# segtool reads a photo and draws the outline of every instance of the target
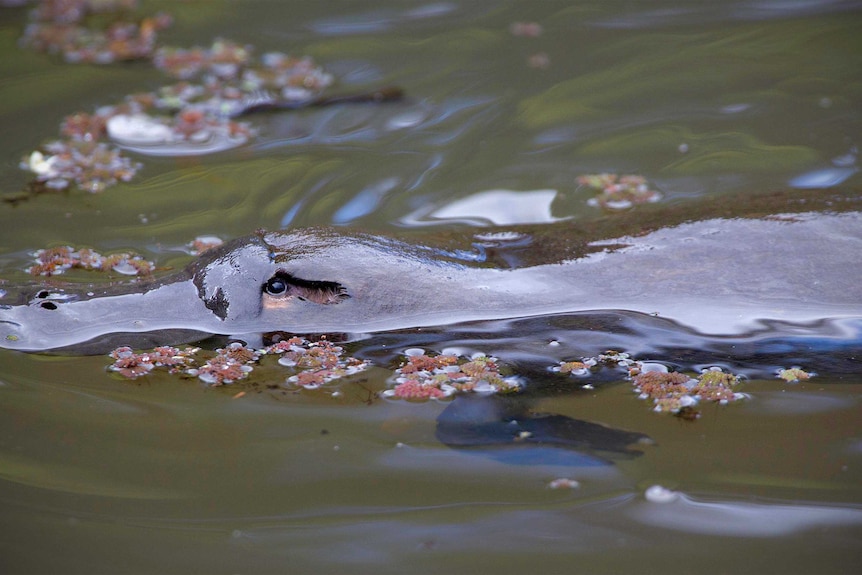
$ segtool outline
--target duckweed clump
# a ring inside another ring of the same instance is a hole
[[[477,353],[468,358],[450,350],[446,350],[437,355],[428,355],[423,349],[412,348],[405,351],[405,358],[396,370],[392,388],[383,392],[383,396],[398,399],[421,400],[446,398],[458,392],[493,393],[507,393],[520,391],[522,384],[517,376],[505,376],[501,373],[497,358]]]
[[[31,14],[31,21],[21,41],[22,47],[60,55],[69,63],[108,64],[128,60],[147,60],[164,73],[180,81],[147,93],[131,94],[115,105],[103,106],[92,112],[80,111],[65,117],[60,126],[61,138],[46,143],[23,158],[19,167],[34,174],[33,191],[65,190],[73,186],[95,194],[121,182],[130,181],[143,165],[129,158],[120,148],[144,155],[165,156],[203,155],[238,147],[257,134],[250,124],[232,119],[249,110],[279,102],[298,103],[310,101],[333,83],[333,77],[317,66],[311,58],[272,52],[255,59],[252,47],[217,38],[210,46],[187,49],[157,45],[157,32],[173,23],[171,16],[161,13],[146,17],[136,17],[136,0],[41,0]]]
[[[171,347],[162,347],[136,354],[130,347],[121,347],[114,350],[108,355],[116,361],[107,368],[130,380],[146,375],[157,367],[167,367],[168,373],[196,377],[209,386],[213,387],[227,385],[249,377],[258,363],[267,355],[279,356],[278,364],[289,369],[294,373],[285,379],[284,386],[289,387],[302,387],[308,389],[316,389],[329,382],[362,371],[368,366],[368,362],[344,356],[344,349],[324,339],[314,342],[297,336],[259,349],[253,349],[240,342],[234,342],[224,348],[216,349],[214,357],[196,347],[188,347],[182,350]]]
[[[77,250],[70,246],[58,246],[53,248],[41,249],[33,253],[35,264],[25,269],[29,273],[36,276],[48,276],[59,275],[70,269],[80,269],[92,271],[112,271],[125,275],[149,275],[154,270],[154,264],[137,255],[128,253],[120,253],[104,256],[90,249],[82,248]]]
[[[670,371],[662,364],[635,360],[628,353],[610,350],[602,354],[577,361],[565,361],[549,369],[554,372],[571,375],[580,379],[587,379],[602,367],[620,370],[631,381],[633,389],[641,399],[652,400],[655,412],[670,413],[689,420],[697,419],[700,414],[695,407],[701,402],[714,402],[725,404],[739,400],[746,397],[735,390],[739,383],[739,377],[715,367],[702,370],[700,374],[695,376],[675,371]],[[581,387],[592,388],[591,384],[586,384]]]
[[[815,375],[813,372],[809,372],[797,367],[778,370],[777,377],[786,381],[789,383],[794,383],[811,378]]]
[[[658,191],[651,189],[643,176],[635,175],[621,175],[606,173],[579,176],[576,180],[579,186],[588,188],[598,193],[587,201],[588,205],[609,210],[620,210],[627,209],[639,204],[656,202],[661,199],[661,195]]]

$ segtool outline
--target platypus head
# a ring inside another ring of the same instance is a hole
[[[265,234],[261,232],[227,244],[202,256],[183,271],[155,282],[135,284],[101,290],[62,287],[52,290],[41,289],[26,304],[0,306],[0,347],[30,351],[40,351],[73,347],[92,353],[128,344],[140,347],[193,340],[207,334],[229,335],[293,329],[292,316],[314,316],[314,310],[304,309],[334,306],[350,298],[348,289],[339,282],[314,275],[316,270],[308,264],[316,247],[303,242],[302,237],[290,238],[290,234]],[[297,259],[290,253],[296,247]]]

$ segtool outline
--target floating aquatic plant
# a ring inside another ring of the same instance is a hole
[[[153,272],[154,266],[153,262],[148,261],[137,255],[126,253],[120,253],[104,256],[92,250],[84,248],[77,250],[69,246],[60,246],[52,248],[41,249],[34,253],[35,264],[25,270],[32,275],[50,276],[61,274],[70,269],[81,269],[93,271],[112,271],[125,275],[147,275]]]
[[[316,342],[312,342],[300,337],[293,337],[264,348],[263,353],[280,355],[278,364],[292,369],[297,373],[287,378],[286,383],[302,387],[306,389],[316,389],[334,380],[363,371],[369,366],[368,362],[351,357],[345,357],[343,348],[325,339]]]
[[[256,134],[250,124],[231,119],[255,106],[308,101],[332,84],[333,78],[307,57],[295,57],[276,52],[264,54],[258,63],[253,59],[253,48],[218,38],[211,46],[187,49],[167,47],[156,48],[156,32],[170,23],[170,17],[162,14],[135,20],[129,15],[137,9],[137,2],[126,0],[42,0],[32,14],[32,22],[22,38],[22,46],[53,53],[60,53],[70,62],[108,63],[131,59],[151,59],[156,68],[185,81],[148,93],[131,95],[116,105],[103,107],[92,113],[78,112],[64,118],[60,130],[63,139],[48,143],[22,159],[20,167],[33,173],[39,191],[64,190],[73,185],[90,192],[99,192],[121,181],[130,181],[142,166],[124,155],[116,146],[140,154],[156,156],[202,155],[232,149],[245,143]],[[115,13],[110,24],[102,28],[91,27],[106,20],[90,18],[94,13]]]
[[[680,414],[686,419],[696,419],[699,415],[694,408],[701,401],[717,402],[723,404],[743,399],[744,395],[735,391],[735,387],[739,384],[738,376],[722,371],[719,367],[705,368],[697,378],[678,372],[670,372],[662,364],[641,364],[640,372],[632,378],[632,382],[635,390],[642,399],[652,399],[655,405],[655,411]]]
[[[138,8],[138,0],[41,0],[30,14],[30,23],[26,28],[20,42],[23,46],[39,51],[60,55],[69,63],[109,64],[114,62],[150,58],[154,51],[158,32],[172,24],[172,18],[164,12],[142,18],[134,15]],[[111,18],[99,17],[110,12]]]
[[[561,362],[559,366],[552,368],[552,371],[558,372],[562,374],[585,375],[589,373],[589,367],[584,361],[568,361],[566,362]]]
[[[700,376],[697,377],[696,382],[692,390],[692,395],[701,400],[723,403],[731,402],[744,397],[734,391],[739,382],[739,377],[731,373],[728,373],[717,367],[712,367],[702,371]]]
[[[255,60],[253,47],[218,38],[211,46],[190,48],[156,47],[156,32],[171,23],[169,16],[162,14],[140,19],[131,18],[138,3],[132,0],[43,0],[33,14],[33,22],[24,34],[21,45],[53,53],[62,53],[67,61],[104,63],[133,59],[150,59],[155,67],[181,81],[144,94],[132,94],[116,105],[102,107],[93,113],[79,112],[64,119],[60,131],[64,139],[43,146],[22,159],[20,167],[35,174],[35,191],[65,190],[73,184],[86,191],[99,192],[121,181],[129,181],[141,167],[116,148],[148,156],[185,156],[210,154],[238,147],[257,135],[251,124],[233,119],[238,116],[265,110],[297,108],[306,105],[328,105],[333,103],[398,101],[402,96],[401,90],[389,88],[362,94],[322,97],[321,92],[333,83],[333,78],[310,59],[271,51]],[[115,12],[108,27],[94,27],[107,18],[89,19],[91,14]]]
[[[131,160],[114,147],[102,142],[69,139],[50,142],[32,153],[22,160],[20,167],[35,174],[35,181],[46,190],[65,190],[74,183],[79,189],[95,193],[100,192],[120,181],[130,181],[140,168],[140,164]]]
[[[332,84],[333,77],[317,66],[311,58],[306,56],[298,57],[278,52],[265,53],[257,60],[253,58],[253,46],[240,45],[224,39],[216,39],[210,47],[195,47],[191,49],[164,47],[157,50],[153,64],[168,75],[184,80],[202,77],[204,81],[198,85],[183,83],[163,91],[162,96],[168,100],[172,97],[181,102],[190,98],[200,101],[216,98],[223,101],[208,107],[227,115],[232,111],[222,105],[226,102],[241,100],[262,90],[272,90],[282,98],[297,100],[310,98]]]
[[[217,349],[216,352],[230,361],[241,363],[247,363],[256,362],[259,358],[261,354],[260,352],[250,348],[239,342],[234,342],[223,348]]]
[[[367,362],[351,357],[345,357],[342,348],[326,340],[312,342],[300,337],[294,337],[260,349],[253,349],[240,342],[234,342],[223,348],[217,349],[214,356],[196,347],[190,347],[183,350],[170,347],[162,347],[136,354],[130,347],[120,347],[108,354],[116,361],[108,368],[127,378],[133,379],[149,373],[156,367],[169,367],[169,373],[196,377],[208,385],[213,387],[231,384],[249,377],[257,363],[266,355],[280,355],[278,364],[292,369],[294,375],[288,377],[285,383],[313,389],[337,379],[362,371],[368,366]]]
[[[427,355],[424,349],[412,348],[405,351],[405,359],[395,371],[394,386],[383,392],[384,397],[404,399],[438,399],[447,397],[457,392],[502,393],[519,391],[522,386],[520,379],[514,376],[502,376],[497,358],[478,353],[468,358],[445,351],[437,355]]]
[[[612,350],[608,350],[592,358],[587,358],[583,361],[589,365],[602,365],[608,367],[612,367],[621,368],[627,371],[631,375],[635,375],[640,369],[641,363],[633,359],[629,353]]]
[[[575,489],[580,487],[580,483],[575,479],[560,477],[562,478],[557,478],[550,481],[547,486],[550,489]]]
[[[684,373],[669,371],[665,365],[635,360],[628,353],[610,350],[594,357],[590,357],[577,361],[566,361],[550,368],[554,372],[571,375],[582,379],[591,376],[594,370],[603,367],[622,370],[626,377],[631,379],[634,391],[643,399],[649,399],[653,401],[655,411],[672,413],[686,419],[697,419],[700,415],[696,408],[699,402],[704,401],[716,402],[724,404],[738,400],[746,396],[735,391],[739,383],[739,377],[715,367],[702,370],[699,376],[692,376]],[[582,387],[592,387],[587,384]]]
[[[595,174],[579,176],[576,180],[579,185],[597,191],[597,195],[587,201],[588,205],[613,210],[627,209],[639,204],[655,202],[661,199],[661,194],[649,187],[645,178],[638,175],[620,175],[608,173]]]
[[[776,376],[790,383],[794,383],[811,378],[815,375],[813,372],[809,372],[797,367],[786,369],[779,369]]]
[[[252,48],[222,39],[217,39],[210,48],[205,48],[197,46],[189,49],[174,47],[161,47],[155,53],[153,62],[155,67],[174,77],[182,79],[188,79],[205,72],[221,78],[234,78],[238,76],[240,70],[250,61]]]
[[[135,378],[148,373],[155,367],[169,367],[172,373],[179,368],[189,365],[194,361],[193,355],[198,352],[200,348],[187,348],[183,350],[174,347],[166,346],[156,347],[151,352],[136,353],[129,347],[124,346],[113,350],[109,355],[116,360],[108,369],[128,378]]]
[[[217,386],[230,384],[247,377],[249,373],[254,370],[252,366],[222,353],[219,354],[205,362],[203,365],[197,368],[192,368],[186,371],[187,374],[196,376],[205,383],[211,386]]]
[[[191,255],[197,256],[205,252],[223,245],[224,241],[216,236],[198,236],[186,246],[186,251]]]
[[[113,350],[109,355],[116,360],[108,369],[119,373],[125,377],[130,378],[135,378],[148,373],[154,368],[154,364],[146,354],[135,354],[131,348],[125,346]]]

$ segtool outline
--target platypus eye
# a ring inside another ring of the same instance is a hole
[[[265,285],[265,290],[268,294],[273,295],[281,295],[286,291],[288,287],[286,282],[282,278],[275,276],[268,281]]]
[[[283,305],[294,299],[320,304],[336,304],[350,297],[345,287],[336,282],[300,279],[282,270],[277,272],[265,283],[261,287],[263,295],[271,297],[265,299],[267,305]]]

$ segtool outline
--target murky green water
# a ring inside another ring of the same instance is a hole
[[[198,381],[157,374],[129,383],[106,372],[107,358],[46,356],[0,350],[0,564],[5,572],[398,573],[511,572],[802,573],[854,572],[862,559],[862,385],[859,336],[833,346],[816,339],[793,347],[698,336],[684,330],[629,324],[624,314],[602,322],[571,316],[379,334],[346,344],[350,352],[378,366],[338,386],[301,392],[266,389],[281,376],[262,368],[254,385],[206,390]],[[216,35],[268,49],[311,54],[346,91],[392,84],[406,89],[407,101],[379,106],[334,107],[254,118],[261,135],[250,145],[210,157],[146,159],[139,177],[96,196],[73,191],[0,206],[0,269],[8,283],[25,281],[28,253],[51,244],[87,245],[104,252],[131,248],[167,267],[180,267],[192,259],[179,249],[197,235],[239,237],[252,231],[333,224],[409,236],[464,235],[477,226],[523,222],[497,205],[449,220],[443,207],[485,190],[556,190],[556,197],[529,218],[534,225],[569,217],[573,226],[616,225],[585,203],[590,194],[576,185],[576,176],[604,171],[643,174],[664,193],[662,202],[642,208],[649,218],[677,220],[755,209],[740,201],[817,178],[840,198],[859,200],[856,155],[862,120],[862,12],[850,2],[443,2],[229,3],[163,3],[178,19],[160,40],[176,45],[208,44]],[[448,403],[412,403],[378,398],[401,350],[416,346],[438,350],[450,346],[495,354],[527,378],[533,409],[647,434],[656,444],[642,446],[643,455],[600,467],[452,449],[435,438],[436,421]],[[26,17],[24,9],[1,9],[0,14],[0,192],[14,195],[28,182],[19,159],[56,133],[62,118],[168,82],[144,63],[106,67],[72,66],[15,47]],[[691,368],[717,364],[748,375],[742,404],[706,407],[696,423],[654,413],[622,382],[598,382],[593,390],[562,382],[542,366],[617,347]],[[775,367],[801,364],[820,375],[792,385],[770,376]],[[643,492],[656,483],[683,494],[671,504],[649,502]],[[539,37],[514,36],[509,27],[516,21],[542,24]],[[578,489],[549,490],[550,479],[576,478]]]

